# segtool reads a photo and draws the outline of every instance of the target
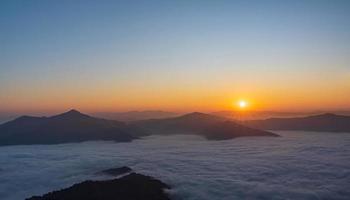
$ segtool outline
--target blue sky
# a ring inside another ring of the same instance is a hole
[[[84,105],[83,109],[97,109],[101,108],[85,105],[98,103],[110,105],[101,109],[180,109],[180,103],[188,103],[191,110],[204,97],[213,101],[200,104],[198,108],[221,108],[224,103],[240,96],[256,99],[264,104],[266,108],[278,109],[290,104],[275,106],[269,104],[267,96],[273,96],[276,100],[283,95],[282,91],[289,90],[293,98],[297,99],[311,91],[311,97],[302,102],[315,109],[323,108],[321,105],[313,106],[323,92],[314,88],[325,87],[331,96],[344,95],[342,100],[325,100],[324,107],[349,108],[349,95],[344,94],[349,89],[350,37],[350,1],[324,1],[320,0],[290,1],[43,1],[0,1],[0,106],[3,110],[28,109],[48,109]],[[58,97],[65,96],[70,100],[62,104],[54,103]],[[85,98],[102,98],[97,102],[80,102]],[[151,104],[153,98],[164,99],[157,105]],[[179,97],[192,100],[175,103]],[[302,93],[293,87],[304,87]],[[106,98],[112,98],[114,102],[104,102]],[[53,103],[41,105],[44,100]],[[158,97],[151,97],[154,90]]]

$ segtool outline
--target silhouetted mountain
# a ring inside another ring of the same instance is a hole
[[[131,124],[135,124],[145,129],[150,131],[151,133],[160,134],[166,134],[181,133],[183,134],[188,132],[192,133],[193,132],[199,132],[203,130],[209,126],[213,125],[219,122],[225,121],[227,119],[207,114],[196,112],[188,114],[184,115],[178,117],[162,119],[156,119],[146,120],[134,122]]]
[[[250,111],[246,112],[238,111],[220,111],[216,112],[210,113],[217,116],[225,117],[230,119],[245,120],[259,120],[272,118],[289,117],[302,117],[307,116],[313,114],[317,114],[317,112],[292,112],[272,111]]]
[[[320,115],[326,112],[322,111],[310,111],[298,112],[278,111],[250,111],[246,112],[238,111],[226,110],[228,111],[223,110],[225,111],[219,111],[210,113],[210,114],[223,117],[230,119],[243,120],[263,120],[273,118],[290,118],[303,117],[315,115]],[[332,113],[334,113],[338,115],[350,115],[350,111],[332,111]]]
[[[105,112],[93,113],[93,116],[101,117],[102,118],[115,120],[128,122],[130,121],[134,121],[152,119],[157,119],[173,117],[177,116],[180,114],[170,112],[160,111],[154,111],[150,110],[152,111],[140,111],[120,112]]]
[[[213,140],[222,140],[235,138],[239,137],[256,136],[277,136],[279,135],[270,132],[247,127],[236,123],[231,121],[224,121],[226,122],[221,122],[210,127],[199,133],[199,134],[204,136],[208,139]]]
[[[115,199],[122,200],[171,200],[164,191],[164,189],[170,189],[170,187],[164,183],[158,180],[151,177],[140,174],[135,173],[131,173],[118,179],[102,181],[85,181],[81,183],[77,184],[65,189],[58,191],[51,192],[42,196],[35,196],[26,200],[117,200]]]
[[[51,144],[71,142],[78,142],[92,140],[112,140],[122,142],[127,142],[138,137],[134,135],[144,135],[145,133],[140,129],[134,126],[128,125],[122,122],[115,121],[96,118],[83,114],[75,110],[69,110],[71,111],[50,117],[39,117],[23,116],[9,122],[0,125],[0,145],[34,144]]]
[[[273,118],[264,120],[260,120],[246,121],[245,124],[253,127],[268,130],[301,130],[308,131],[331,132],[350,132],[350,116],[337,115],[328,113],[324,114],[305,117],[291,118]]]
[[[195,112],[178,117],[173,118],[148,120],[140,121],[133,123],[155,134],[195,134],[203,136],[209,139],[217,140],[220,139],[229,139],[237,137],[250,136],[276,136],[276,134],[270,133],[268,132],[250,128],[238,124],[232,121],[227,121],[227,119],[213,115]]]

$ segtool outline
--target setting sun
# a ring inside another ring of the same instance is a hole
[[[242,100],[241,100],[238,102],[238,106],[242,109],[247,107],[248,105],[248,103],[246,101]]]

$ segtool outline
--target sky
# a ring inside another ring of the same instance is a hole
[[[332,0],[292,0],[260,1],[256,0],[228,1],[183,0],[139,1],[132,0],[118,1],[78,1],[1,0],[0,5],[0,111],[13,112],[60,111],[72,108],[90,112],[101,111],[156,110],[179,111],[210,111],[234,109],[237,101],[241,99],[248,101],[251,110],[282,110],[286,111],[317,110],[339,110],[350,109],[350,1]]]

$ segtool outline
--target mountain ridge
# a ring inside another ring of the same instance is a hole
[[[178,113],[170,112],[159,110],[146,110],[144,111],[138,111],[118,112],[102,112],[92,113],[92,116],[95,116],[103,118],[121,121],[126,122],[142,120],[153,119],[159,119],[163,118],[174,117],[179,115]]]
[[[22,116],[6,123],[0,125],[0,145],[31,144],[52,144],[72,142],[79,142],[91,140],[112,140],[120,142],[128,142],[139,137],[139,135],[146,135],[146,133],[141,129],[135,126],[126,124],[122,122],[97,118],[81,113],[79,111],[72,109],[70,111],[48,117],[44,117]]]
[[[350,116],[334,114],[335,113],[322,113],[324,114],[313,115],[304,117],[286,118],[273,118],[262,120],[255,120],[245,121],[244,124],[252,127],[267,130],[301,130],[305,131],[328,132],[350,132]]]
[[[193,112],[178,117],[162,119],[157,119],[138,121],[133,123],[145,129],[154,134],[168,135],[175,134],[194,134],[202,136],[210,140],[217,140],[230,139],[238,137],[251,136],[278,136],[273,133],[252,128],[236,123],[238,122],[231,121],[225,118],[209,114],[197,112]]]

